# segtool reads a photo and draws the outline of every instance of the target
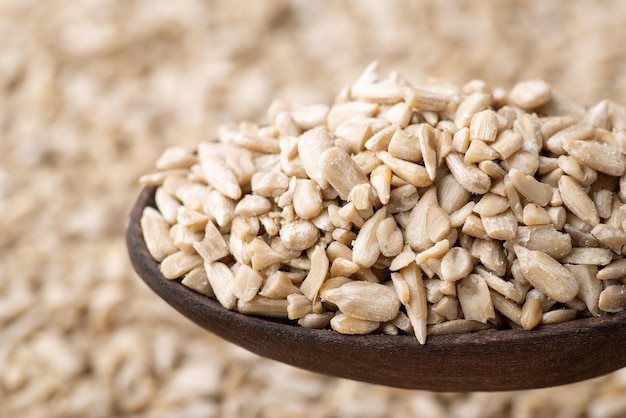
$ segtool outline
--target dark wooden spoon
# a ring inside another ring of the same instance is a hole
[[[228,341],[259,355],[318,373],[394,387],[435,391],[499,391],[538,388],[560,385],[600,376],[626,366],[626,312],[576,320],[559,324],[540,327],[532,331],[519,330],[485,331],[467,334],[429,336],[426,345],[420,345],[413,336],[368,335],[362,336],[343,335],[333,331],[309,329],[271,319],[244,315],[224,308],[215,300],[195,292],[177,281],[167,280],[161,275],[158,264],[147,251],[140,225],[140,217],[145,206],[154,206],[154,187],[146,187],[140,194],[132,210],[127,228],[126,239],[130,258],[137,273],[159,296],[185,316],[204,328]]]

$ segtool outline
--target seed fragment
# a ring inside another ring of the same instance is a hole
[[[162,261],[168,256],[176,252],[177,248],[174,243],[169,234],[170,225],[164,218],[159,211],[151,207],[146,207],[143,211],[140,221],[144,239],[150,255],[157,261]]]
[[[605,265],[611,262],[613,254],[611,250],[606,248],[581,248],[577,247],[572,249],[570,253],[560,259],[561,262],[565,264],[599,265]]]
[[[536,289],[532,289],[526,296],[526,299],[522,307],[520,321],[523,328],[527,330],[530,330],[536,327],[542,320],[544,312],[542,305],[543,300],[548,298]]]
[[[365,268],[370,267],[376,262],[380,254],[380,248],[376,236],[378,227],[382,220],[385,219],[386,213],[386,208],[384,207],[377,211],[374,215],[365,222],[359,232],[353,246],[352,261]]]
[[[376,153],[377,157],[385,163],[392,171],[392,172],[405,181],[417,187],[424,187],[430,185],[432,181],[425,167],[421,165],[413,163],[394,157],[388,152],[383,151]]]
[[[611,190],[603,189],[599,189],[595,194],[593,198],[599,217],[605,219],[610,217],[612,212],[612,207],[614,194]]]
[[[516,287],[513,281],[508,281],[482,267],[477,267],[475,271],[484,279],[488,287],[496,291],[511,300],[517,303],[523,303],[525,295]]]
[[[329,106],[325,104],[315,104],[309,105],[300,106],[291,110],[291,116],[293,120],[300,129],[307,131],[324,124],[329,110]]]
[[[282,225],[279,234],[286,247],[291,250],[302,251],[314,245],[319,238],[320,232],[311,221],[305,220],[298,220],[293,222],[289,222]]]
[[[235,217],[235,202],[215,190],[208,193],[206,207],[207,205],[207,213],[213,217],[218,225],[222,227],[229,225]]]
[[[499,134],[494,142],[490,145],[498,154],[500,158],[504,160],[508,159],[516,153],[521,147],[524,141],[523,137],[519,133],[509,129],[504,131]]]
[[[592,125],[581,123],[576,123],[561,130],[548,138],[545,144],[546,148],[552,153],[556,155],[562,155],[566,153],[565,147],[568,142],[579,140],[586,140],[592,137],[595,133],[595,129]]]
[[[257,270],[263,270],[271,266],[276,265],[284,260],[284,256],[272,248],[260,237],[255,237],[251,242],[246,245],[244,250],[253,268]]]
[[[298,293],[294,293],[287,296],[287,312],[288,318],[292,320],[299,319],[304,317],[312,312],[312,304],[310,300],[305,296]]]
[[[322,171],[320,159],[324,152],[333,146],[332,142],[328,133],[325,129],[319,127],[310,130],[301,135],[297,142],[297,148],[298,154],[302,157],[301,161],[305,171],[309,178],[316,181],[322,189],[327,187],[328,183]]]
[[[598,305],[601,310],[607,312],[620,312],[626,309],[626,287],[623,285],[613,285],[607,287],[600,293]]]
[[[469,147],[470,143],[470,135],[469,128],[465,127],[457,130],[454,134],[452,141],[452,150],[464,154]]]
[[[373,117],[378,111],[380,106],[376,103],[371,103],[360,101],[351,101],[344,103],[337,103],[333,105],[327,115],[327,125],[330,130],[333,131],[343,122],[348,119],[354,117]]]
[[[481,216],[483,226],[488,236],[493,239],[502,240],[509,240],[514,238],[517,232],[517,219],[510,209],[496,215],[490,216]]]
[[[436,189],[430,188],[422,197],[413,208],[409,214],[408,223],[405,229],[405,237],[406,241],[414,251],[422,251],[432,246],[435,242],[430,237],[436,237],[446,233],[444,229],[449,227],[449,219],[446,224],[447,216],[444,211],[439,208],[437,204]],[[433,222],[432,229],[429,223],[429,214]]]
[[[362,268],[357,264],[349,259],[339,257],[332,261],[330,272],[330,276],[333,277],[341,276],[350,277],[356,274]]]
[[[449,249],[450,245],[448,240],[444,239],[444,240],[439,241],[431,247],[419,253],[415,256],[415,260],[417,264],[421,266],[428,260],[433,258],[438,259],[442,257]]]
[[[528,226],[541,225],[546,225],[551,223],[552,219],[549,214],[547,210],[533,203],[530,203],[524,206],[523,213],[523,223]]]
[[[226,264],[219,262],[205,262],[204,265],[208,280],[214,292],[215,296],[222,306],[223,306],[227,309],[234,309],[237,304],[237,299],[234,293],[234,278],[233,274]]]
[[[264,277],[256,270],[246,264],[242,264],[238,268],[233,278],[232,287],[233,294],[240,300],[248,302],[254,298],[263,284]]]
[[[472,237],[485,240],[490,238],[489,237],[483,225],[481,218],[472,214],[467,216],[463,224],[461,232],[466,235]]]
[[[498,119],[497,115],[493,110],[487,109],[474,114],[472,117],[469,128],[472,141],[477,140],[488,142],[491,142],[495,140],[498,132]]]
[[[238,179],[228,165],[219,158],[210,156],[205,156],[202,160],[202,172],[205,179],[208,183],[226,197],[233,199],[239,199],[242,194]]]
[[[278,318],[288,318],[288,303],[287,299],[274,299],[261,296],[255,296],[252,300],[248,301],[240,300],[237,301],[236,307],[238,311],[244,314]]]
[[[410,264],[415,261],[415,254],[408,244],[403,247],[401,252],[395,257],[393,259],[389,267],[390,271],[398,271],[402,269]]]
[[[457,152],[451,152],[446,158],[445,160],[451,172],[459,183],[468,191],[475,194],[483,194],[490,190],[491,180],[489,176],[474,165],[467,163]]]
[[[470,216],[480,222],[480,218],[474,215],[471,215],[476,202],[470,201],[460,208],[449,215],[450,225],[452,228],[456,228],[463,225],[463,226]],[[481,231],[486,235],[486,233],[480,224]]]
[[[367,177],[360,169],[345,150],[337,147],[331,147],[324,151],[319,158],[319,165],[320,173],[324,178],[338,193],[343,200],[347,201],[350,193],[353,188],[359,184],[369,183]]]
[[[381,324],[377,321],[370,321],[352,317],[343,313],[341,313],[334,316],[330,321],[331,328],[336,331],[343,334],[354,335],[370,334],[377,329]]]
[[[229,254],[229,250],[228,245],[223,237],[213,222],[209,221],[206,226],[203,241],[198,241],[193,244],[193,247],[198,254],[207,262],[213,262],[225,257]]]
[[[333,312],[323,312],[321,313],[311,312],[298,320],[298,325],[306,328],[321,329],[328,327],[330,324],[333,317],[334,319],[335,313]]]
[[[271,274],[266,278],[262,288],[258,292],[259,295],[265,297],[273,299],[285,299],[292,294],[300,294],[300,289],[294,285],[285,272],[278,271]]]
[[[199,293],[203,294],[209,297],[214,297],[214,293],[208,281],[206,274],[206,272],[202,266],[198,266],[187,273],[181,281],[182,284],[194,290]]]
[[[370,183],[364,183],[358,185],[353,188],[349,195],[349,201],[353,202],[355,209],[364,213],[371,211],[372,205],[371,197],[372,195],[372,189]],[[321,211],[321,197],[319,206]]]
[[[482,264],[497,275],[500,276],[504,276],[507,268],[507,260],[502,243],[498,240],[492,239],[474,239],[470,252],[473,257],[479,259]]]
[[[378,198],[380,202],[384,205],[388,204],[390,200],[392,171],[388,166],[384,165],[380,165],[373,170],[370,174],[370,182],[372,187],[376,193]]]
[[[177,251],[165,257],[160,264],[160,270],[164,277],[168,279],[177,279],[202,264],[202,258],[198,255],[194,253],[190,253],[183,251]]]
[[[431,111],[438,112],[444,110],[448,104],[448,98],[440,96],[441,95],[431,91],[411,87],[405,90],[405,101],[407,105],[422,111]]]
[[[253,216],[258,216],[269,212],[272,206],[271,202],[266,198],[262,196],[258,195],[246,195],[240,200],[235,207],[235,213],[236,215],[248,217]]]
[[[491,297],[487,285],[481,276],[475,274],[471,274],[461,280],[457,285],[458,298],[464,313],[465,319],[477,321],[482,323],[486,323],[490,320],[495,318],[495,312]]]
[[[387,148],[387,150],[391,156],[405,160],[405,161],[416,162],[422,161],[423,157],[418,138],[404,130],[397,129],[393,134]],[[384,148],[377,150],[380,151],[384,151]]]
[[[461,334],[486,330],[490,328],[490,325],[476,321],[465,319],[455,319],[431,325],[428,328],[429,335],[456,334]]]
[[[571,273],[555,259],[544,253],[537,251],[529,250],[519,245],[515,245],[514,250],[520,262],[520,266],[525,278],[536,288],[547,296],[559,302],[567,302],[573,299],[577,295],[579,286],[577,281]]]
[[[585,303],[586,307],[592,314],[596,316],[600,314],[598,309],[599,297],[603,289],[603,286],[601,281],[597,279],[598,271],[598,267],[594,265],[566,265],[566,267],[575,277],[579,284],[578,297]]]
[[[396,317],[399,311],[400,303],[398,296],[395,291],[384,285],[362,281],[350,281],[334,289],[325,291],[325,300],[336,305],[342,312],[354,318],[363,320],[383,322],[390,321]]]
[[[491,160],[494,160],[498,158],[498,153],[492,148],[480,139],[475,139],[471,141],[469,146],[465,153],[464,158],[466,162],[471,163],[479,163]]]
[[[542,80],[530,80],[528,81],[520,82],[515,85],[509,95],[511,102],[525,109],[533,109],[546,103],[551,99],[552,95],[551,89],[549,84]]]
[[[468,127],[474,114],[486,109],[489,105],[492,99],[491,95],[489,94],[479,92],[475,92],[467,96],[458,106],[454,120],[455,123],[458,128]]]
[[[402,232],[396,223],[393,217],[388,217],[380,222],[376,230],[376,239],[382,255],[386,257],[394,257],[401,252],[404,244],[404,238]]]
[[[409,288],[409,303],[405,305],[407,313],[417,339],[420,344],[425,344],[427,336],[427,326],[428,308],[425,289],[421,271],[414,262],[405,267],[400,271]]]
[[[297,215],[303,219],[312,219],[321,213],[323,200],[322,198],[321,191],[318,184],[312,180],[306,179],[298,179],[294,188],[293,203],[294,209]]]
[[[581,185],[572,178],[565,175],[559,179],[558,186],[563,203],[572,213],[585,222],[593,226],[597,225],[599,222],[599,217],[595,206],[590,197],[586,194]]]
[[[316,300],[321,287],[328,274],[329,264],[329,260],[325,250],[320,246],[316,246],[311,254],[311,266],[306,277],[301,284],[300,289],[307,298],[312,301]]]
[[[458,210],[468,203],[472,194],[458,182],[452,174],[449,174],[440,179],[437,185],[437,197],[439,205],[446,213],[450,214]]]
[[[613,176],[622,176],[626,171],[626,163],[620,151],[614,147],[591,140],[575,140],[566,140],[563,145],[564,150],[577,158],[580,162],[597,171]]]
[[[448,281],[457,281],[467,276],[472,270],[474,263],[469,251],[461,247],[453,247],[444,256],[441,263],[441,267],[442,279]]]
[[[383,104],[394,104],[404,100],[405,92],[406,87],[390,82],[378,82],[364,85],[359,91],[359,98],[363,100]]]
[[[366,141],[364,145],[367,150],[376,151],[382,151],[387,150],[390,144],[391,140],[399,129],[395,126],[392,125],[382,129],[374,134]]]
[[[597,240],[617,254],[623,254],[626,247],[626,233],[619,228],[614,227],[604,224],[597,224],[590,232]]]
[[[434,180],[436,175],[437,162],[436,143],[435,132],[431,125],[427,124],[420,124],[417,133],[422,156],[427,173],[430,180]]]
[[[572,241],[571,236],[558,230],[552,225],[541,225],[537,226],[519,226],[514,242],[528,249],[543,252],[552,257],[558,259],[565,256],[571,252],[572,248]]]
[[[576,310],[572,309],[563,308],[549,311],[544,313],[541,320],[541,325],[546,325],[560,323],[573,320],[575,319],[577,314]]]
[[[155,199],[156,207],[160,213],[163,218],[170,224],[174,224],[177,220],[178,210],[181,206],[181,202],[177,199],[163,187],[158,187],[155,193]]]
[[[411,109],[406,103],[402,102],[394,105],[379,116],[388,121],[393,125],[397,125],[401,128],[405,128],[410,124],[413,113]]]
[[[596,276],[598,280],[612,280],[621,278],[626,277],[626,259],[618,259],[605,266],[605,267],[598,271]]]
[[[532,176],[523,174],[520,170],[514,168],[509,171],[508,176],[518,192],[531,201],[541,206],[546,206],[549,204],[552,197],[552,186],[540,182],[535,179]]]

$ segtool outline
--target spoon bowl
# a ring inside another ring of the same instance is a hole
[[[159,265],[148,252],[139,222],[145,206],[154,206],[155,187],[146,187],[141,192],[132,208],[126,233],[126,242],[133,267],[142,280],[158,295],[187,318],[221,338],[259,355],[317,373],[393,387],[446,392],[473,391],[503,391],[540,388],[571,383],[603,375],[626,366],[626,312],[582,319],[540,327],[531,331],[518,329],[481,331],[467,334],[429,336],[426,345],[420,345],[414,336],[406,335],[393,336],[376,334],[353,336],[330,331],[304,328],[281,320],[251,316],[225,309],[217,301],[196,292],[177,281],[165,279],[159,270]]]

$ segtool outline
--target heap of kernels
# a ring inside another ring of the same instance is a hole
[[[166,279],[182,279],[183,284],[245,314],[288,318],[305,327],[330,328],[345,334],[388,333],[414,333],[422,344],[428,334],[468,332],[497,327],[532,327],[625,309],[626,251],[626,160],[626,109],[607,100],[587,109],[566,99],[541,80],[521,81],[508,92],[475,80],[459,88],[435,82],[416,89],[395,72],[381,80],[373,62],[353,85],[343,88],[332,105],[319,104],[295,107],[282,102],[273,103],[268,112],[270,123],[262,126],[247,122],[219,127],[217,141],[200,143],[196,153],[178,147],[166,150],[157,162],[157,172],[143,177],[142,183],[156,186],[156,208],[146,207],[141,222],[147,246]]]

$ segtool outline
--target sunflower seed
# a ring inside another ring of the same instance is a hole
[[[402,179],[416,187],[424,187],[430,185],[432,181],[428,174],[428,171],[421,165],[413,163],[394,157],[387,152],[381,151],[376,154],[378,158],[384,162],[392,171],[395,174]]]
[[[342,149],[337,147],[331,147],[324,151],[319,158],[319,169],[321,174],[324,178],[338,193],[343,200],[347,201],[350,193],[354,186],[359,184],[368,183],[368,179],[352,159],[348,153]]]
[[[605,312],[620,312],[626,309],[626,287],[623,285],[613,285],[607,287],[600,293],[598,305],[601,310]]]
[[[316,246],[311,254],[311,267],[309,272],[299,288],[305,296],[311,301],[315,301],[322,285],[327,277],[329,266],[329,260],[325,250],[320,246]]]
[[[488,175],[479,169],[474,165],[467,163],[457,152],[451,152],[446,158],[445,160],[451,172],[459,183],[468,191],[475,194],[483,194],[490,190],[491,180]]]
[[[438,112],[443,110],[448,106],[449,99],[432,91],[410,87],[405,90],[405,101],[408,106],[413,107],[421,111],[431,111]]]
[[[483,278],[475,274],[471,274],[459,281],[457,287],[458,298],[464,314],[465,319],[477,321],[482,323],[486,323],[490,320],[495,318],[495,313],[488,287]]]
[[[558,187],[564,206],[579,218],[585,222],[593,226],[597,225],[599,222],[599,217],[595,206],[590,197],[586,194],[581,185],[572,178],[564,175],[559,180]]]
[[[461,247],[452,247],[445,255],[442,260],[441,265],[442,279],[446,281],[457,281],[467,276],[471,271],[474,265],[473,260],[469,252],[465,249]]]
[[[529,250],[519,245],[515,245],[514,249],[517,256],[520,261],[520,266],[525,278],[536,288],[547,296],[559,302],[567,302],[574,298],[578,292],[579,285],[572,273],[570,272],[557,261],[553,258],[546,254],[538,251]]]
[[[164,218],[159,211],[151,207],[145,207],[141,216],[140,223],[146,245],[151,256],[157,261],[161,262],[168,256],[174,253],[178,250],[169,234],[170,225]]]
[[[552,93],[550,85],[544,81],[536,79],[538,80],[531,80],[518,83],[515,85],[509,94],[509,98],[511,102],[520,107],[526,109],[533,109],[546,103],[552,98]]]
[[[405,305],[407,313],[417,339],[421,344],[425,344],[427,336],[427,324],[428,308],[426,296],[426,291],[420,269],[413,262],[399,271],[409,287],[409,303]]]
[[[548,298],[536,289],[532,289],[527,295],[522,307],[520,319],[520,323],[524,329],[529,330],[533,329],[541,322],[544,312],[542,305],[542,300]]]
[[[237,305],[237,299],[234,293],[234,278],[233,274],[226,264],[219,262],[205,262],[204,265],[208,280],[214,292],[215,296],[222,306],[223,306],[227,309],[234,309]]]
[[[546,206],[549,204],[552,197],[552,186],[540,182],[533,178],[532,176],[523,174],[520,170],[514,168],[508,172],[508,176],[517,191],[529,200],[541,206]]]
[[[334,304],[345,314],[351,317],[363,320],[383,322],[390,321],[396,317],[399,311],[400,303],[397,295],[394,290],[384,285],[362,281],[349,281],[334,289],[326,290],[324,300]]]
[[[626,163],[621,152],[617,149],[608,145],[591,140],[566,140],[563,144],[563,149],[576,158],[582,163],[591,168],[600,172],[613,176],[622,176],[626,171]]]

